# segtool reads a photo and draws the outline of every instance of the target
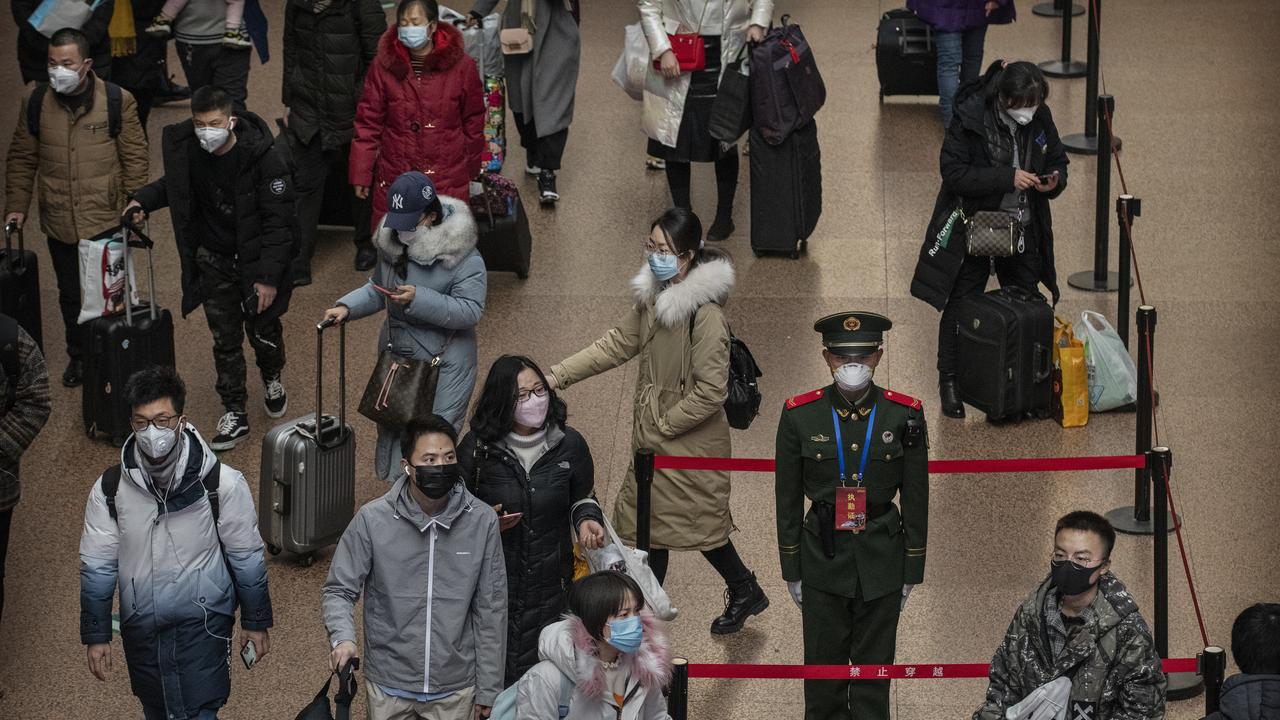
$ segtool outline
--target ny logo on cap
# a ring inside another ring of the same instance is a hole
[[[404,201],[403,195],[399,194],[396,194],[391,197],[391,208],[398,210],[403,209]]]

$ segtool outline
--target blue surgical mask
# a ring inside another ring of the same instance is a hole
[[[648,263],[651,270],[657,279],[664,282],[676,276],[679,271],[678,260],[675,255],[653,252],[648,253]]]
[[[627,654],[633,654],[640,648],[643,636],[643,629],[640,617],[635,615],[622,619],[614,620],[609,622],[610,636],[607,642],[621,652]]]
[[[428,28],[425,26],[402,26],[398,28],[398,38],[406,47],[412,50],[420,49],[428,43]]]

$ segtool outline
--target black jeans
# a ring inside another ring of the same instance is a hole
[[[11,523],[14,508],[10,508],[0,512],[0,619],[3,615],[4,601],[4,582],[7,550],[9,542]]]
[[[526,162],[527,166],[554,171],[559,170],[567,142],[568,128],[545,136],[539,137],[532,117],[526,123],[522,114],[514,114],[515,123],[520,137],[521,145],[526,151]]]
[[[941,377],[954,376],[958,370],[959,358],[958,339],[954,309],[956,300],[967,295],[980,294],[985,291],[990,276],[991,258],[966,255],[955,281],[948,302],[941,315],[939,326],[937,360],[937,368]],[[995,258],[996,275],[1001,287],[1015,286],[1036,292],[1040,276],[1041,256],[1035,252],[1026,252],[1006,258]]]
[[[218,43],[198,45],[177,41],[176,48],[190,88],[193,92],[201,87],[212,85],[220,87],[229,93],[236,111],[246,110],[247,86],[250,64],[251,49],[229,48]]]
[[[732,542],[731,540],[724,545],[715,549],[701,552],[727,584],[731,586],[745,581],[751,577],[751,573],[741,559]],[[649,553],[649,565],[659,583],[664,584],[669,562],[670,551],[665,549],[651,549]]]
[[[323,149],[320,136],[317,132],[308,146],[296,141],[291,144],[294,164],[294,177],[296,196],[296,209],[299,226],[300,245],[294,268],[304,276],[310,276],[310,265],[318,235],[317,228],[325,202],[351,202],[351,220],[354,233],[353,239],[357,246],[371,241],[371,201],[356,198],[349,185],[343,183],[344,192],[340,198],[326,197],[326,187],[332,185],[328,180],[335,173],[345,179],[347,175],[347,160],[350,150],[349,144],[328,150]]]
[[[245,384],[246,366],[243,350],[244,337],[247,333],[263,381],[280,376],[286,361],[282,325],[280,318],[265,321],[243,315],[239,266],[234,258],[217,254],[201,247],[197,249],[196,258],[205,295],[204,306],[207,322],[213,336],[217,391],[226,411],[245,412],[247,395]],[[287,290],[277,287],[278,292]]]
[[[64,325],[66,347],[69,358],[73,360],[81,359],[83,353],[83,337],[78,321],[81,304],[80,274],[78,245],[65,243],[49,236],[47,239],[53,268],[58,288],[58,302]]]

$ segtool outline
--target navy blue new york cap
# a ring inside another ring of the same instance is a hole
[[[385,227],[399,231],[409,231],[414,229],[420,222],[424,212],[437,198],[436,189],[428,176],[418,171],[410,171],[401,175],[390,185],[387,195],[387,212],[384,223]]]

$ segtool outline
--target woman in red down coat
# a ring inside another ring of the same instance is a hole
[[[416,169],[430,176],[440,194],[465,200],[469,195],[469,182],[480,173],[484,116],[483,89],[475,62],[464,53],[462,34],[451,25],[438,23],[438,6],[433,0],[401,0],[396,12],[397,23],[381,37],[377,56],[367,75],[357,111],[349,167],[349,180],[360,198],[373,194],[373,224],[375,231],[387,209],[386,189],[400,174]],[[413,61],[421,59],[421,72],[414,70]]]

